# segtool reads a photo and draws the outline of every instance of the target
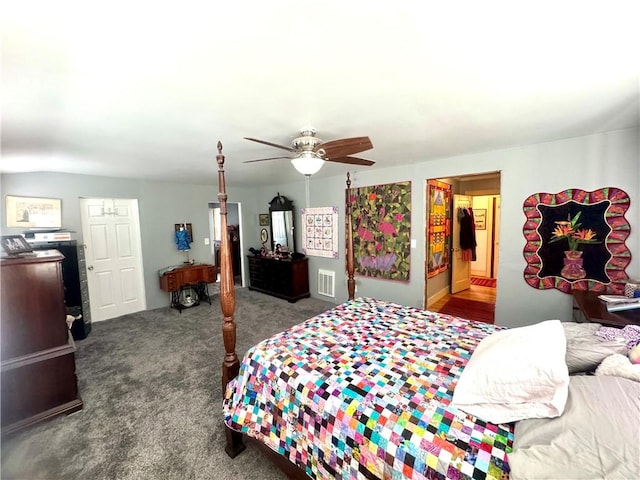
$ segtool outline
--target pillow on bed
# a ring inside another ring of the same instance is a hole
[[[567,341],[566,363],[570,374],[585,372],[589,372],[595,370],[605,358],[614,354],[627,355],[628,350],[624,339],[618,340],[606,340],[594,335],[587,335],[580,337],[576,337]]]
[[[568,400],[563,414],[559,418],[522,420],[515,425],[513,452],[508,454],[512,480],[529,479],[594,479],[598,478],[619,479],[640,478],[640,456],[638,452],[638,433],[640,429],[640,384],[623,378],[608,376],[573,376],[570,381]]]
[[[577,337],[581,337],[585,336],[594,335],[599,329],[602,325],[599,323],[584,322],[580,323],[576,322],[562,322],[563,327],[567,341]]]
[[[595,335],[602,325],[598,323],[591,323],[563,322],[562,324],[567,341],[566,362],[570,374],[594,371],[603,360],[607,357],[614,354],[627,354],[627,349],[624,340],[607,340],[599,336]]]
[[[567,398],[569,377],[565,361],[566,341],[563,328],[559,320],[549,320],[530,326],[509,329],[496,332],[484,338],[476,348],[460,377],[452,398],[452,405],[483,420],[498,424],[529,418],[554,417],[562,413]]]

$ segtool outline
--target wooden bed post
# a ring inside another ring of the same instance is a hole
[[[230,248],[227,229],[227,198],[224,171],[224,165],[225,157],[222,153],[222,145],[220,140],[217,145],[218,153],[216,157],[219,169],[218,174],[219,189],[218,200],[220,204],[221,226],[220,282],[220,303],[223,316],[222,332],[225,351],[222,368],[222,387],[223,397],[228,382],[239,374],[239,360],[235,351],[236,343],[236,325],[234,320],[235,302],[235,293]],[[246,448],[243,442],[242,434],[226,427],[226,443],[225,452],[232,458],[236,456]]]
[[[350,188],[351,184],[350,176],[349,172],[347,172],[345,200],[345,223],[346,261],[347,275],[348,299],[353,300],[355,296],[355,290],[354,269],[355,271],[353,244],[352,213],[351,204],[351,192]]]

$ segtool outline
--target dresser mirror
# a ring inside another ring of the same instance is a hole
[[[293,202],[278,193],[271,201],[269,210],[271,221],[270,227],[271,229],[271,248],[273,252],[277,245],[284,247],[291,253],[295,252],[295,242],[294,221]]]

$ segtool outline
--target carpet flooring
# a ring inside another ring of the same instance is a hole
[[[439,311],[441,313],[489,323],[493,324],[495,316],[495,305],[493,304],[481,302],[453,296],[447,302]]]
[[[224,452],[224,432],[222,414],[221,366],[224,354],[221,329],[222,318],[218,297],[213,297],[211,307],[206,303],[178,312],[167,307],[133,314],[93,324],[91,333],[86,339],[76,342],[76,369],[84,410],[71,415],[59,417],[2,439],[1,452],[1,479],[6,480],[113,480],[179,480],[240,479],[280,480],[286,477],[252,445],[233,461]],[[237,305],[235,318],[238,326],[237,352],[240,357],[252,345],[282,330],[332,307],[331,303],[315,299],[303,299],[294,304],[240,287],[236,292]]]
[[[472,285],[488,287],[492,288],[496,288],[497,279],[493,278],[492,278],[471,277],[471,283]]]

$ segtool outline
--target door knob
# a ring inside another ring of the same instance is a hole
[[[90,269],[90,271],[94,269],[94,267],[93,266],[89,266],[88,269],[89,271]]]

